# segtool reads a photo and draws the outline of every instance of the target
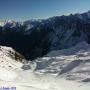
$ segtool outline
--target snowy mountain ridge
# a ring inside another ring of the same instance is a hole
[[[77,14],[66,16],[58,16],[46,19],[46,20],[29,20],[22,23],[16,22],[11,20],[4,23],[0,23],[1,24],[0,29],[0,45],[4,45],[5,46],[0,46],[0,88],[4,85],[8,87],[9,86],[14,86],[19,90],[90,90],[90,39],[90,11],[87,12],[82,14]],[[27,58],[29,61],[26,62],[25,58]],[[34,60],[32,61],[29,60]]]
[[[90,12],[89,10],[88,12],[80,14],[71,14],[68,16],[62,15],[64,16],[56,16],[51,18],[39,20],[29,20],[22,23],[13,21],[7,21],[7,23],[2,27],[0,27],[0,45],[2,45],[12,47],[17,51],[23,55],[26,59],[30,59],[32,60],[38,57],[41,57],[45,55],[49,52],[55,50],[59,50],[69,48],[76,45],[77,44],[81,42],[86,41],[88,43],[90,43],[90,14],[89,16]],[[39,50],[39,54],[38,52]]]

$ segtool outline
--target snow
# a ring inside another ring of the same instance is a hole
[[[14,79],[18,76],[17,75],[14,71],[10,71],[0,67],[0,80],[9,81]]]
[[[9,54],[10,54],[10,52],[14,53],[14,50],[12,48],[8,47],[8,48],[4,46],[2,47],[1,45],[0,50],[0,80],[8,81],[12,81],[12,80],[16,79],[17,75],[17,74],[18,73],[14,72],[22,66],[22,63],[18,62],[11,58]]]
[[[90,78],[90,66],[89,68],[90,64],[90,45],[86,44],[88,43],[83,42],[81,43],[80,43],[74,47],[67,49],[60,50],[54,51],[51,52],[46,55],[45,57],[37,59],[36,62],[37,62],[37,66],[35,70],[36,70],[35,72],[39,74],[48,74],[56,76],[62,77],[68,80],[72,80],[81,82],[87,78]]]
[[[2,26],[2,28],[5,24],[5,22],[4,21],[0,21],[0,26]]]
[[[16,87],[16,90],[90,90],[90,82],[89,84],[90,78],[90,45],[84,42],[83,42],[71,48],[62,50],[53,51],[49,53],[45,56],[42,58],[38,58],[34,61],[32,62],[31,60],[29,63],[25,64],[25,68],[26,67],[30,66],[30,68],[26,70],[20,68],[24,66],[21,62],[16,61],[13,59],[8,55],[8,51],[12,50],[14,53],[13,49],[6,47],[1,47],[0,52],[0,87],[6,86],[7,87]],[[7,67],[10,66],[12,67]],[[6,49],[6,53],[5,51]]]
[[[77,83],[72,81],[68,81],[62,78],[54,78],[50,76],[38,76],[37,74],[37,76],[30,72],[25,72],[27,71],[21,73],[21,77],[22,75],[21,79],[17,80],[13,82],[3,82],[5,81],[0,82],[0,86],[4,86],[2,85],[9,87],[16,87],[17,90],[79,90],[77,89],[82,90],[90,90],[90,85],[89,87],[90,84],[89,83],[87,84],[82,85],[84,84],[82,83]]]

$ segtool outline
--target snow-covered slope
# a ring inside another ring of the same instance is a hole
[[[64,77],[69,80],[85,81],[88,82],[90,81],[90,45],[85,42],[82,42],[80,43],[74,47],[73,47],[69,49],[65,49],[61,50],[53,51],[47,54],[45,57],[37,59],[36,61],[37,63],[36,71],[37,73],[46,74],[48,73],[56,76]]]
[[[17,73],[15,72],[19,71],[22,65],[23,64],[19,61],[15,60],[15,53],[16,53],[12,48],[3,46],[0,46],[0,80],[9,81],[10,81],[16,78],[17,77]]]
[[[2,47],[1,45],[0,54],[0,87],[10,87],[8,88],[15,87],[16,89],[17,90],[90,90],[90,83],[85,83],[90,81],[90,59],[90,45],[85,42],[83,42],[76,45],[76,46],[69,49],[60,50],[56,51],[53,51],[49,53],[45,56],[43,58],[39,58],[34,61],[30,61],[30,62],[25,64],[24,66],[33,66],[33,70],[32,68],[30,68],[27,70],[23,68],[24,69],[20,68],[24,65],[23,64],[11,57],[9,51],[14,52],[13,49],[6,47]],[[78,81],[80,82],[77,82]]]

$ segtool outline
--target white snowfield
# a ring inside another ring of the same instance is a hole
[[[36,59],[34,62],[29,62],[25,67],[30,65],[31,69],[30,67],[28,71],[20,68],[24,65],[20,62],[16,61],[12,58],[10,57],[9,52],[10,51],[14,52],[13,49],[12,49],[8,47],[2,47],[1,45],[0,52],[0,87],[16,87],[16,90],[90,90],[90,45],[84,42],[83,42],[69,49],[60,50],[56,51],[53,51],[47,54],[45,57]]]

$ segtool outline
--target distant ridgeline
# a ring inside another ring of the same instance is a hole
[[[89,43],[90,43],[90,12],[85,12],[87,13],[80,14],[76,14],[72,15],[72,14],[68,16],[58,16],[46,19],[47,20],[34,20],[26,21],[22,23],[18,22],[10,21],[5,22],[3,26],[0,26],[0,45],[8,46],[12,47],[17,51],[23,55],[26,59],[34,59],[38,57],[41,57],[49,52],[49,51],[54,50],[58,50],[71,47],[75,45],[80,42],[85,41]]]

